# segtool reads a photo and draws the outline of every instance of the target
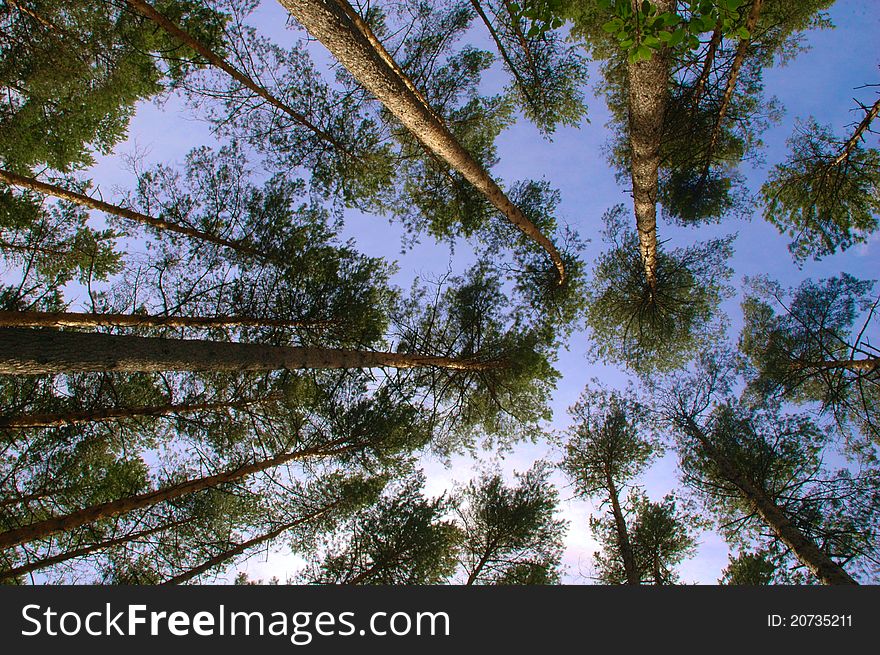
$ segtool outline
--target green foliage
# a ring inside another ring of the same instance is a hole
[[[463,533],[459,557],[466,576],[465,584],[553,584],[559,582],[562,542],[567,523],[554,518],[558,500],[558,492],[548,480],[549,469],[540,463],[525,473],[516,475],[516,486],[506,487],[500,474],[484,475],[468,484],[454,499],[456,516]]]
[[[795,260],[800,263],[809,258],[817,259],[865,242],[877,227],[877,216],[880,211],[880,151],[857,144],[841,162],[835,162],[843,146],[828,128],[811,119],[798,125],[795,134],[788,142],[790,153],[786,161],[775,166],[761,190],[765,206],[764,218],[792,238],[789,248]]]
[[[730,555],[728,566],[724,569],[722,577],[718,582],[725,585],[740,586],[763,586],[772,584],[776,570],[776,565],[768,559],[767,553],[742,551],[735,557]]]
[[[605,240],[612,247],[598,258],[588,292],[587,322],[593,334],[592,353],[604,361],[621,363],[641,374],[671,370],[681,366],[714,338],[716,328],[713,323],[720,302],[729,292],[724,282],[733,273],[726,263],[732,253],[733,236],[710,241],[702,245],[668,251],[659,250],[657,258],[657,287],[653,290],[646,282],[636,233],[626,226],[624,206],[617,206],[605,214],[606,229]]]

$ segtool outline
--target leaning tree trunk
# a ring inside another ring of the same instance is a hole
[[[335,324],[335,321],[305,321],[237,316],[221,317],[144,315],[140,314],[55,312],[23,311],[0,311],[0,327],[43,327],[52,328],[75,327],[82,328],[117,327],[144,328],[148,327],[191,328],[273,327],[282,328],[320,328]]]
[[[224,551],[195,567],[164,581],[162,585],[174,585],[184,583],[246,551],[251,548],[271,540],[285,532],[297,526],[311,521],[332,511],[341,501],[337,500],[321,509],[295,520],[282,525],[268,532],[253,538]]]
[[[708,175],[708,171],[721,131],[722,125],[730,105],[740,72],[745,61],[751,42],[751,38],[757,26],[764,0],[753,0],[751,8],[745,26],[749,33],[749,38],[741,39],[738,45],[722,99],[721,105],[717,114],[707,149],[705,169],[701,180],[701,185]]]
[[[191,522],[192,518],[181,520],[103,541],[80,548],[64,552],[57,555],[41,559],[0,572],[0,580],[13,578],[47,568],[54,565],[80,557],[84,557],[96,552],[141,539],[166,530]]]
[[[19,528],[0,533],[0,550],[14,547],[21,544],[43,539],[57,533],[74,529],[104,519],[111,518],[220,485],[240,480],[252,474],[275,467],[294,460],[320,456],[330,456],[348,451],[348,447],[342,446],[346,438],[340,438],[326,444],[288,453],[283,453],[270,458],[212,475],[171,485],[162,489],[99,504],[75,511],[69,514],[44,520]]]
[[[279,0],[280,4],[290,12],[312,35],[324,44],[334,57],[408,129],[423,145],[457,171],[503,213],[510,222],[547,252],[557,270],[560,284],[565,281],[565,267],[560,255],[551,241],[513,204],[487,172],[461,145],[443,122],[427,105],[412,83],[390,57],[363,21],[356,18],[356,14],[346,0]]]
[[[812,361],[796,361],[791,364],[791,368],[795,370],[813,369],[822,370],[835,370],[844,369],[854,371],[858,373],[868,373],[880,369],[880,358],[862,358],[864,359],[844,360]]]
[[[722,30],[720,24],[715,27],[711,37],[700,75],[696,82],[691,102],[692,111],[696,111],[702,98],[712,70],[715,62],[717,52],[721,44],[723,36]]]
[[[609,493],[618,541],[624,568],[627,585],[640,585],[640,576],[636,564],[633,549],[629,538],[627,526],[619,500],[619,493],[611,476],[607,475],[606,480],[607,489]]]
[[[315,369],[379,368],[411,368],[434,367],[466,371],[483,371],[503,367],[505,362],[498,360],[484,361],[403,353],[345,350],[328,348],[277,346],[249,343],[186,340],[80,332],[14,328],[2,328],[0,332],[0,374],[20,374],[31,375],[79,372],[250,371]]]
[[[152,227],[158,230],[176,233],[195,240],[203,241],[229,248],[243,254],[263,259],[271,259],[267,255],[238,241],[233,241],[187,226],[157,218],[123,207],[102,201],[80,193],[72,191],[56,185],[46,183],[30,177],[20,175],[0,168],[0,182],[13,186],[34,191],[106,213]]]
[[[127,4],[139,13],[154,22],[169,34],[176,38],[206,59],[210,64],[226,73],[243,86],[251,91],[274,107],[280,110],[321,138],[345,154],[351,154],[340,142],[325,131],[314,125],[305,115],[289,106],[273,95],[264,87],[260,85],[247,75],[233,66],[216,52],[184,30],[174,22],[158,11],[149,3],[142,0],[126,0]]]
[[[653,297],[657,290],[657,211],[656,206],[658,195],[661,139],[668,93],[669,73],[669,58],[665,48],[653,54],[650,59],[628,64],[629,91],[628,96],[630,149],[634,207],[638,232],[640,256],[644,269],[645,281]],[[674,0],[657,0],[655,4],[660,13],[670,11],[674,8]]]
[[[95,408],[88,410],[73,410],[65,412],[23,414],[10,417],[0,417],[0,429],[50,428],[76,424],[113,421],[143,417],[152,417],[218,411],[226,409],[240,409],[253,405],[273,401],[281,398],[280,394],[269,394],[265,397],[240,400],[231,400],[216,402],[188,403],[108,408]]]
[[[785,512],[757,485],[740,473],[735,463],[722,456],[698,426],[689,420],[689,433],[703,445],[726,479],[739,490],[743,498],[762,519],[779,539],[789,547],[801,563],[815,575],[825,585],[858,584],[843,568],[825,553],[789,519]]]
[[[878,99],[871,108],[866,111],[866,115],[856,128],[851,137],[847,141],[841,151],[832,163],[832,166],[837,166],[847,160],[852,152],[861,140],[873,121],[880,113],[880,99]]]

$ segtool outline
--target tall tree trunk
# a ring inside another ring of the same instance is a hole
[[[0,419],[0,429],[14,429],[56,427],[74,424],[100,422],[149,416],[166,416],[174,414],[187,414],[197,412],[217,411],[229,408],[238,409],[257,404],[274,401],[280,398],[280,394],[269,394],[265,397],[239,400],[230,400],[218,402],[211,402],[108,408],[99,408],[52,413],[30,413]]]
[[[260,85],[247,75],[233,66],[221,56],[158,11],[149,3],[142,0],[126,0],[127,4],[139,13],[155,23],[169,34],[176,38],[203,57],[213,66],[225,72],[243,86],[289,116],[296,122],[310,130],[316,135],[343,153],[351,155],[347,148],[325,131],[316,126],[303,114],[295,110],[270,93],[266,88]]]
[[[560,285],[565,281],[565,268],[561,257],[553,244],[509,199],[481,165],[460,144],[442,121],[425,103],[413,85],[378,42],[361,19],[358,23],[351,17],[355,12],[345,0],[278,0],[315,38],[323,43],[335,58],[371,93],[426,147],[437,155],[472,184],[522,232],[546,251],[557,269]]]
[[[488,562],[497,544],[498,539],[496,538],[487,544],[486,548],[480,558],[473,570],[469,574],[465,583],[466,586],[470,586],[474,585],[485,566]]]
[[[713,128],[706,154],[706,166],[702,177],[701,184],[705,181],[720,134],[722,125],[730,105],[739,75],[746,58],[751,43],[751,39],[757,26],[764,0],[754,0],[747,18],[745,27],[749,31],[750,37],[739,41],[722,100]]]
[[[104,519],[111,518],[220,485],[240,480],[252,474],[275,467],[297,459],[338,454],[350,448],[340,447],[346,438],[340,438],[323,445],[292,452],[280,454],[270,458],[212,475],[171,485],[162,489],[103,503],[72,512],[69,514],[44,520],[19,528],[0,533],[0,550],[45,538],[54,534],[70,530]]]
[[[764,491],[741,474],[735,463],[722,456],[695,422],[688,419],[688,430],[692,437],[698,440],[706,449],[727,480],[739,489],[743,497],[780,540],[789,547],[801,563],[815,575],[825,585],[858,584],[844,569],[827,555],[791,521],[782,509]]]
[[[251,548],[271,540],[285,532],[297,526],[313,520],[328,513],[342,502],[338,500],[324,507],[296,520],[284,524],[268,532],[251,539],[222,552],[199,565],[182,573],[170,578],[161,584],[165,585],[174,585],[186,582],[242,553]]]
[[[644,270],[646,284],[654,295],[657,288],[657,239],[656,206],[658,195],[661,138],[668,95],[669,71],[668,53],[665,48],[654,53],[651,59],[628,64],[629,89],[628,98],[632,186],[640,255]],[[660,13],[670,11],[674,8],[674,0],[655,0],[654,4]],[[635,10],[639,9],[640,2],[633,0]]]
[[[220,328],[235,327],[273,327],[286,328],[323,327],[334,324],[334,321],[303,321],[235,316],[223,317],[162,316],[152,315],[108,313],[40,312],[38,311],[0,311],[0,327],[43,327],[52,328],[75,327],[81,328],[116,327]]]
[[[159,230],[177,233],[192,239],[208,242],[234,250],[240,253],[264,259],[270,259],[267,255],[238,241],[233,241],[193,228],[160,219],[126,208],[108,203],[74,191],[5,170],[0,169],[0,181],[9,185],[41,193],[149,226]]]
[[[168,339],[125,335],[16,328],[1,328],[0,333],[0,374],[20,374],[33,375],[78,372],[241,371],[366,368],[410,368],[433,367],[469,371],[481,371],[500,368],[505,364],[501,360],[484,361],[392,352],[359,351],[325,348],[278,346],[247,343]]]
[[[641,580],[636,564],[633,549],[629,538],[627,526],[619,500],[619,493],[610,474],[606,476],[606,485],[609,493],[618,541],[618,545],[620,549],[623,561],[626,580],[628,585],[640,585]]]
[[[874,119],[880,114],[880,99],[878,99],[871,108],[866,111],[866,115],[856,128],[852,136],[847,141],[841,151],[832,163],[832,166],[837,166],[847,160],[851,153],[858,144]]]
[[[720,23],[715,28],[711,37],[701,72],[700,76],[697,80],[691,102],[691,107],[692,111],[696,111],[704,92],[715,61],[716,54],[721,44],[723,35]]]
[[[183,520],[178,521],[103,541],[80,548],[64,552],[54,556],[38,560],[0,572],[0,580],[12,578],[22,575],[26,575],[39,570],[80,557],[84,557],[90,554],[116,546],[131,542],[191,522],[191,517]]]

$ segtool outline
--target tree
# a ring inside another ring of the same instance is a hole
[[[837,277],[817,281],[805,280],[797,288],[785,290],[777,283],[763,277],[748,281],[747,294],[743,302],[744,324],[738,345],[749,366],[749,391],[756,397],[817,404],[820,412],[832,415],[837,425],[847,434],[851,426],[873,441],[880,439],[877,422],[880,360],[869,342],[878,302],[872,295],[874,283],[843,274]]]
[[[550,584],[558,582],[560,561],[565,522],[554,519],[558,494],[547,479],[549,471],[545,466],[538,464],[525,473],[516,475],[517,486],[507,487],[499,474],[484,475],[478,480],[472,481],[457,494],[453,501],[455,516],[463,533],[459,554],[465,585],[482,584]]]
[[[712,323],[720,302],[729,292],[723,281],[733,273],[726,263],[732,252],[732,237],[717,239],[701,245],[659,253],[656,262],[656,286],[653,290],[645,281],[643,266],[636,247],[637,236],[625,227],[623,206],[618,206],[606,214],[606,239],[612,248],[598,258],[588,290],[587,323],[593,333],[592,351],[605,361],[622,363],[641,374],[674,369],[682,365],[712,339],[718,327]]]
[[[358,512],[337,532],[326,537],[317,552],[310,553],[309,563],[299,578],[302,582],[313,584],[407,584],[434,584],[444,581],[455,570],[457,545],[462,535],[454,522],[442,519],[447,510],[447,499],[427,499],[422,492],[424,478],[417,475],[399,483],[376,503]]]
[[[345,0],[339,0],[325,6],[312,0],[284,0],[280,3],[312,34],[321,41],[349,72],[368,90],[427,148],[457,171],[495,206],[512,223],[533,241],[545,250],[557,268],[560,284],[564,283],[566,275],[563,261],[552,242],[512,203],[497,184],[452,135],[447,127],[428,106],[413,84],[403,73],[365,23]]]
[[[645,426],[644,408],[636,401],[631,393],[626,394],[587,387],[578,401],[569,411],[576,423],[568,429],[569,439],[561,466],[579,494],[588,497],[599,497],[610,506],[611,521],[603,522],[609,543],[613,544],[614,554],[607,562],[606,569],[615,568],[622,570],[621,580],[635,586],[642,581],[626,515],[628,511],[621,499],[623,489],[645,469],[658,452],[657,442],[640,434]]]
[[[770,561],[765,553],[743,551],[736,556],[730,555],[728,566],[724,569],[722,578],[719,580],[719,584],[739,586],[762,586],[771,584],[777,567]]]

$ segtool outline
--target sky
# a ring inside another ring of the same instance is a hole
[[[855,88],[880,81],[880,50],[876,44],[880,28],[880,2],[876,0],[839,0],[829,11],[835,29],[806,34],[810,49],[785,66],[764,71],[765,93],[776,96],[786,111],[782,121],[765,132],[764,166],[743,168],[752,193],[758,190],[770,166],[785,159],[785,141],[792,133],[795,119],[811,116],[833,127],[836,134],[843,136],[860,117],[854,97],[867,104],[874,102],[876,90]],[[600,236],[602,214],[616,203],[632,204],[627,190],[617,183],[602,151],[610,133],[606,127],[609,115],[603,99],[594,95],[593,86],[601,81],[597,65],[591,63],[591,77],[585,90],[589,122],[577,128],[559,128],[549,142],[522,118],[500,135],[497,143],[499,162],[491,174],[507,183],[525,179],[546,179],[562,193],[558,218],[591,241],[584,254],[588,265],[603,249]],[[688,229],[671,228],[660,216],[660,239],[669,239],[673,248],[736,231],[735,254],[730,263],[735,272],[732,281],[738,290],[742,277],[765,273],[790,287],[809,277],[828,277],[844,271],[863,278],[879,278],[880,237],[876,233],[869,243],[799,269],[792,261],[783,236],[761,218],[758,205],[751,220],[725,221],[722,225]],[[148,102],[141,105],[131,125],[129,138],[89,173],[103,191],[130,186],[132,178],[123,165],[122,155],[144,152],[148,163],[181,164],[188,149],[205,144],[218,146],[207,125],[193,116],[182,102],[172,99],[161,108]],[[362,253],[397,260],[400,269],[395,282],[406,288],[415,276],[432,276],[445,272],[450,262],[449,249],[426,240],[406,253],[400,253],[401,230],[383,218],[348,212],[344,236],[353,238]],[[447,463],[428,457],[423,460],[430,494],[440,494],[486,468],[497,468],[512,478],[512,471],[525,471],[538,459],[558,461],[561,453],[551,443],[521,444],[501,460],[496,453],[483,453],[477,458],[460,456]],[[594,377],[611,386],[622,386],[627,378],[621,371],[590,360],[587,355],[588,334],[576,332],[559,355],[556,366],[561,375],[552,404],[554,418],[546,429],[560,433],[569,424],[566,409],[574,403],[586,383]],[[565,583],[590,584],[595,544],[588,528],[588,516],[606,509],[575,498],[566,480],[557,473],[553,478],[561,494],[560,516],[570,523],[564,547]],[[714,584],[727,564],[728,548],[718,536],[699,532],[697,554],[679,568],[684,583]],[[251,579],[287,578],[299,564],[297,558],[273,549],[258,554],[217,579],[232,581],[236,569],[245,571]],[[285,28],[286,12],[275,2],[265,0],[250,21],[261,32],[285,46],[302,34]],[[637,481],[654,500],[679,487],[674,455],[667,455]],[[734,340],[740,323],[739,294],[723,304]],[[466,37],[469,43],[494,52],[489,35],[476,22]],[[507,82],[497,62],[484,78],[483,91],[492,92]],[[326,66],[332,60],[319,43],[309,44],[314,58]],[[471,255],[458,252],[453,264],[461,271]],[[869,135],[868,144],[877,147],[877,135]]]

